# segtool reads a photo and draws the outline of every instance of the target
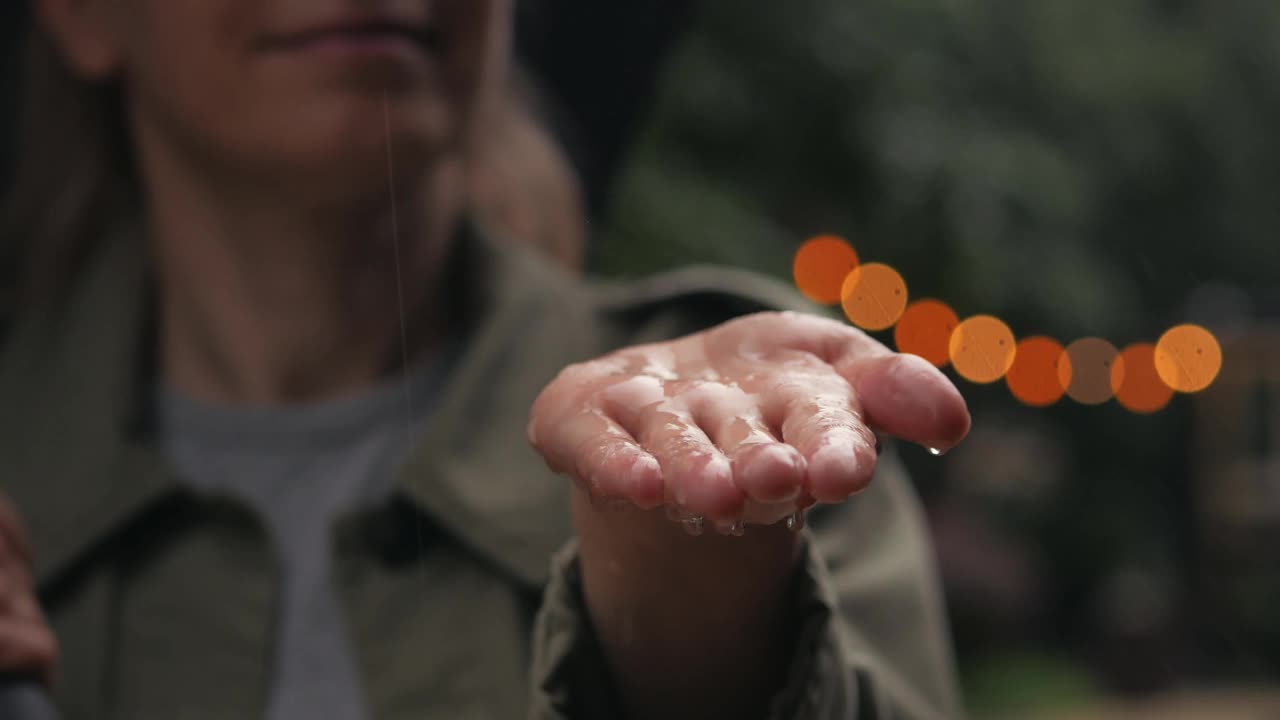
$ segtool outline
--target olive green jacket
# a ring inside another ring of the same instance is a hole
[[[786,289],[745,273],[689,270],[633,284],[591,284],[556,270],[529,250],[495,243],[472,230],[457,244],[452,270],[465,346],[415,455],[401,473],[395,499],[384,507],[347,516],[334,529],[334,568],[370,713],[373,718],[619,718],[579,593],[566,480],[552,474],[526,443],[524,428],[533,398],[565,366],[630,344],[676,337],[750,311],[801,305]],[[262,525],[246,507],[227,497],[198,496],[180,486],[147,438],[153,326],[141,245],[125,232],[92,258],[64,305],[19,317],[0,355],[0,488],[14,500],[32,532],[39,594],[60,641],[64,665],[54,698],[68,720],[119,718],[131,720],[261,717],[268,692],[279,572]],[[885,459],[872,488],[841,506],[816,509],[810,518],[797,650],[786,686],[771,705],[774,718],[950,718],[958,714],[953,668],[931,552],[910,487],[892,457]]]

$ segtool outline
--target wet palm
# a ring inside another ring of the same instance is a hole
[[[694,530],[705,520],[726,534],[740,532],[744,523],[772,524],[815,502],[838,503],[868,485],[877,460],[877,433],[884,433],[936,448],[950,448],[966,435],[970,419],[959,392],[937,369],[919,358],[894,353],[860,331],[828,319],[796,313],[760,313],[672,341],[634,347],[565,369],[541,394],[532,409],[529,438],[553,469],[568,474],[595,498],[625,500],[647,510],[664,505]]]

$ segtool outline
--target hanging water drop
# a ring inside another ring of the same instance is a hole
[[[739,519],[733,521],[729,527],[729,533],[734,536],[740,537],[745,534],[745,524],[743,520]]]
[[[939,457],[944,455],[946,451],[938,448],[929,447],[928,452],[935,457]]]

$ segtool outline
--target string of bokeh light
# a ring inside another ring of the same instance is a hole
[[[827,306],[840,305],[848,321],[866,331],[892,330],[898,351],[918,355],[941,369],[950,366],[961,378],[980,385],[1004,381],[1015,398],[1030,407],[1048,407],[1067,397],[1084,405],[1100,405],[1114,399],[1123,407],[1135,413],[1154,413],[1167,406],[1176,393],[1197,393],[1212,385],[1222,367],[1222,353],[1217,339],[1203,327],[1187,324],[1169,329],[1155,343],[1137,342],[1121,350],[1103,338],[1082,338],[1065,346],[1049,336],[1032,336],[1017,340],[1008,325],[992,315],[976,315],[962,320],[946,303],[933,298],[910,301],[906,283],[898,272],[884,263],[862,263],[852,245],[836,235],[822,235],[807,240],[794,255],[793,276],[798,289],[811,300]]]

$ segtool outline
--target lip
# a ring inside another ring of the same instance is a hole
[[[273,51],[317,53],[327,55],[367,57],[412,55],[423,56],[433,54],[440,48],[441,40],[438,32],[429,24],[406,21],[401,19],[372,17],[368,18],[355,18],[317,25],[300,31],[267,36],[262,44],[264,49]]]

